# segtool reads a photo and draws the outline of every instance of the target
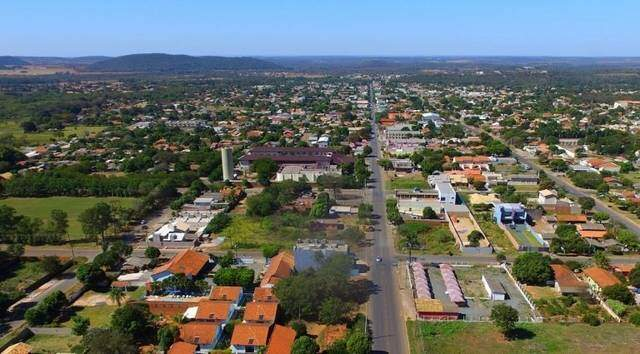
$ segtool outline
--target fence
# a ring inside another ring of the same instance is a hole
[[[525,287],[519,282],[515,279],[506,265],[502,263],[501,268],[505,270],[505,271],[511,279],[516,285],[519,291],[524,298],[527,303],[530,307],[532,311],[532,319],[531,317],[532,322],[542,322],[544,318],[543,317],[535,305],[533,300],[527,292]]]

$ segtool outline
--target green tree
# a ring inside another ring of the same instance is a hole
[[[230,250],[228,250],[223,256],[218,258],[218,261],[219,265],[223,268],[227,268],[234,264],[235,264],[235,257],[234,253]]]
[[[519,318],[517,310],[508,305],[502,304],[498,304],[493,307],[491,313],[490,318],[503,334],[507,335],[516,328],[515,326]]]
[[[631,285],[637,288],[640,288],[640,263],[637,263],[631,271],[628,276],[629,282]]]
[[[602,295],[607,299],[611,299],[619,301],[627,305],[631,305],[635,303],[634,297],[624,284],[615,284],[602,289]]]
[[[7,251],[11,256],[15,257],[19,257],[23,255],[25,250],[23,245],[19,243],[13,243],[8,245],[7,250]]]
[[[128,335],[137,340],[142,340],[148,337],[153,325],[152,321],[152,317],[146,305],[135,303],[130,303],[116,309],[112,314],[110,324],[112,329],[122,334]]]
[[[366,221],[372,218],[373,214],[373,207],[371,204],[365,203],[360,203],[358,207],[358,219],[361,221]]]
[[[86,334],[90,326],[90,319],[82,316],[76,315],[71,318],[72,322],[72,333],[75,335],[82,336]]]
[[[583,212],[586,212],[591,210],[595,205],[595,201],[593,198],[589,197],[579,197],[578,202],[581,207]]]
[[[478,230],[474,230],[469,234],[468,239],[471,247],[477,247],[480,245],[480,241],[484,238],[483,234],[479,231]]]
[[[424,219],[437,219],[438,217],[436,213],[431,207],[428,206],[424,208],[422,213]]]
[[[378,161],[378,165],[382,167],[385,170],[389,170],[393,168],[393,166],[391,160],[387,159],[379,159]]]
[[[309,215],[315,218],[325,218],[329,215],[329,211],[332,203],[328,193],[324,192],[319,193],[310,210]]]
[[[133,338],[129,335],[118,332],[113,329],[101,328],[92,328],[84,335],[77,351],[84,354],[131,354],[138,353],[138,349],[136,345],[133,344]]]
[[[371,352],[372,348],[372,342],[370,337],[361,330],[355,330],[347,339],[346,344],[346,348],[348,353],[355,354],[367,354]]]
[[[331,297],[324,300],[320,308],[319,317],[320,321],[325,324],[334,325],[343,322],[347,313],[348,313],[350,309],[348,304],[339,299],[334,297]]]
[[[292,354],[314,354],[318,353],[320,349],[318,345],[313,339],[308,336],[301,336],[295,340],[294,344],[292,348]]]
[[[269,259],[275,256],[279,253],[280,249],[280,246],[276,244],[264,244],[262,247],[262,252],[263,256],[267,259]]]
[[[118,307],[121,306],[122,302],[126,296],[122,288],[116,287],[112,287],[109,292],[109,299],[117,304]]]
[[[55,234],[61,237],[66,236],[69,224],[68,219],[68,215],[65,211],[57,209],[53,209],[50,214],[50,218],[53,230]]]
[[[550,258],[539,253],[528,252],[518,256],[514,262],[512,270],[513,275],[517,280],[526,284],[537,285],[545,285],[546,282],[553,279],[553,272],[550,266]]]
[[[112,222],[113,218],[112,209],[110,205],[103,202],[98,202],[95,206],[85,210],[80,214],[79,218],[84,234],[95,239],[97,243],[98,241],[97,237],[100,236],[104,248],[106,244],[105,234]]]
[[[271,178],[274,176],[278,169],[276,162],[269,158],[259,159],[253,162],[251,167],[252,171],[256,173],[257,175],[258,182],[263,185],[268,185]]]
[[[106,280],[106,275],[104,271],[98,266],[92,262],[82,264],[78,267],[76,273],[76,277],[89,288],[94,289],[98,287],[102,283]]]
[[[166,352],[169,348],[179,337],[179,330],[177,326],[169,324],[162,327],[158,330],[157,337],[158,345],[163,352]]]
[[[599,267],[604,269],[608,269],[610,267],[610,263],[608,258],[605,253],[601,251],[597,251],[594,255],[593,257],[595,264]]]
[[[62,269],[62,265],[59,258],[55,256],[45,256],[40,262],[41,267],[45,272],[49,274],[53,274],[58,272]]]
[[[153,260],[159,258],[161,254],[161,251],[156,247],[150,246],[146,248],[144,253],[146,258],[153,259]]]
[[[213,233],[218,233],[225,229],[231,222],[231,217],[228,213],[222,212],[215,215],[208,224],[204,232],[208,234]]]

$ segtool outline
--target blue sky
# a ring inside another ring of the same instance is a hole
[[[640,1],[634,0],[399,0],[391,1],[317,0],[180,0],[18,0],[1,2],[0,11],[0,55],[78,56],[85,55],[118,55],[147,52],[179,53],[197,55],[538,55],[563,56],[640,56]]]

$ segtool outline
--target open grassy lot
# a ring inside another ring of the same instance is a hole
[[[0,279],[0,291],[12,294],[17,294],[36,281],[46,275],[46,272],[43,270],[39,261],[22,261],[12,269],[4,269],[1,274]]]
[[[417,233],[418,237],[419,245],[418,249],[413,248],[412,252],[419,254],[459,254],[460,250],[456,244],[454,238],[449,229],[446,225],[429,225],[413,221],[408,221],[403,225],[399,226],[396,230],[396,248],[408,253],[405,246],[401,245],[403,237],[400,233],[400,228],[404,228],[415,229],[411,232]]]
[[[67,212],[69,221],[69,228],[68,232],[72,239],[80,239],[84,237],[78,217],[84,210],[92,207],[99,202],[116,203],[124,207],[132,207],[137,198],[106,197],[104,198],[90,197],[50,197],[46,198],[9,198],[0,200],[0,205],[7,205],[16,209],[18,214],[39,218],[46,222],[50,215],[52,209],[59,209]]]
[[[308,237],[311,233],[307,227],[311,219],[307,216],[291,213],[283,213],[262,218],[239,215],[233,215],[231,224],[221,232],[221,236],[226,237],[223,247],[231,248],[235,244],[242,248],[250,248],[259,247],[263,244],[270,243],[280,244],[284,247],[292,246],[297,239]]]
[[[88,306],[79,310],[74,314],[84,317],[89,318],[91,327],[108,327],[110,321],[110,317],[117,307],[118,306],[102,305],[96,306]],[[72,321],[68,321],[62,324],[65,327],[72,327]]]
[[[504,232],[498,225],[491,221],[478,221],[478,223],[486,237],[487,237],[494,247],[498,248],[502,251],[508,254],[516,253],[516,249],[511,242],[507,237]]]
[[[73,335],[67,335],[63,336],[39,334],[30,338],[27,343],[33,347],[33,353],[69,353],[73,347],[80,343],[81,337]]]
[[[424,177],[420,175],[416,174],[402,177],[390,177],[385,183],[385,185],[388,190],[401,189],[410,189],[419,188],[424,189],[428,188],[428,184]]]
[[[489,323],[449,322],[425,322],[409,321],[407,324],[411,353],[425,353],[429,352],[446,353],[464,353],[468,352],[479,353],[561,353],[573,352],[578,353],[628,353],[637,352],[637,348],[640,343],[640,331],[632,325],[626,324],[604,324],[595,328],[585,324],[573,324],[569,325],[549,323],[539,324],[526,323],[519,326],[516,339],[507,341],[494,325]]]
[[[537,195],[538,189],[538,185],[515,185],[514,187],[516,192],[521,193],[525,193],[533,195]]]
[[[98,133],[104,130],[105,126],[76,126],[66,127],[59,131],[47,131],[31,133],[25,133],[18,122],[4,122],[0,124],[0,136],[5,136],[10,135],[14,137],[19,145],[38,145],[53,142],[61,138],[67,138],[73,135],[80,137],[88,136],[91,134]]]

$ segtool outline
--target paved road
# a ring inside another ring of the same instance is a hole
[[[370,276],[372,281],[377,287],[377,292],[373,294],[368,305],[368,309],[374,342],[373,346],[374,352],[383,353],[408,353],[408,347],[405,320],[403,316],[403,310],[398,287],[394,272],[395,252],[392,239],[388,235],[383,181],[381,169],[378,165],[376,157],[370,157],[368,161],[372,171],[372,201],[374,215],[380,215],[379,222],[374,233],[375,242],[368,254],[367,260],[371,266]],[[375,111],[372,107],[372,124],[376,139],[372,139],[371,146],[375,156],[380,156],[380,151],[377,141],[378,132],[374,119]],[[382,257],[382,262],[376,262],[376,257]]]
[[[610,207],[604,202],[597,198],[595,192],[577,187],[564,179],[557,176],[550,170],[544,166],[540,165],[536,160],[531,158],[527,153],[520,150],[509,144],[500,137],[492,134],[493,138],[501,141],[506,144],[511,148],[513,155],[530,166],[535,170],[545,172],[549,178],[559,186],[563,188],[568,192],[578,197],[592,197],[595,201],[595,210],[607,213],[611,219],[623,225],[636,234],[640,236],[640,225],[622,213]],[[460,121],[466,128],[479,134],[481,130],[479,128],[465,124],[461,119]]]

